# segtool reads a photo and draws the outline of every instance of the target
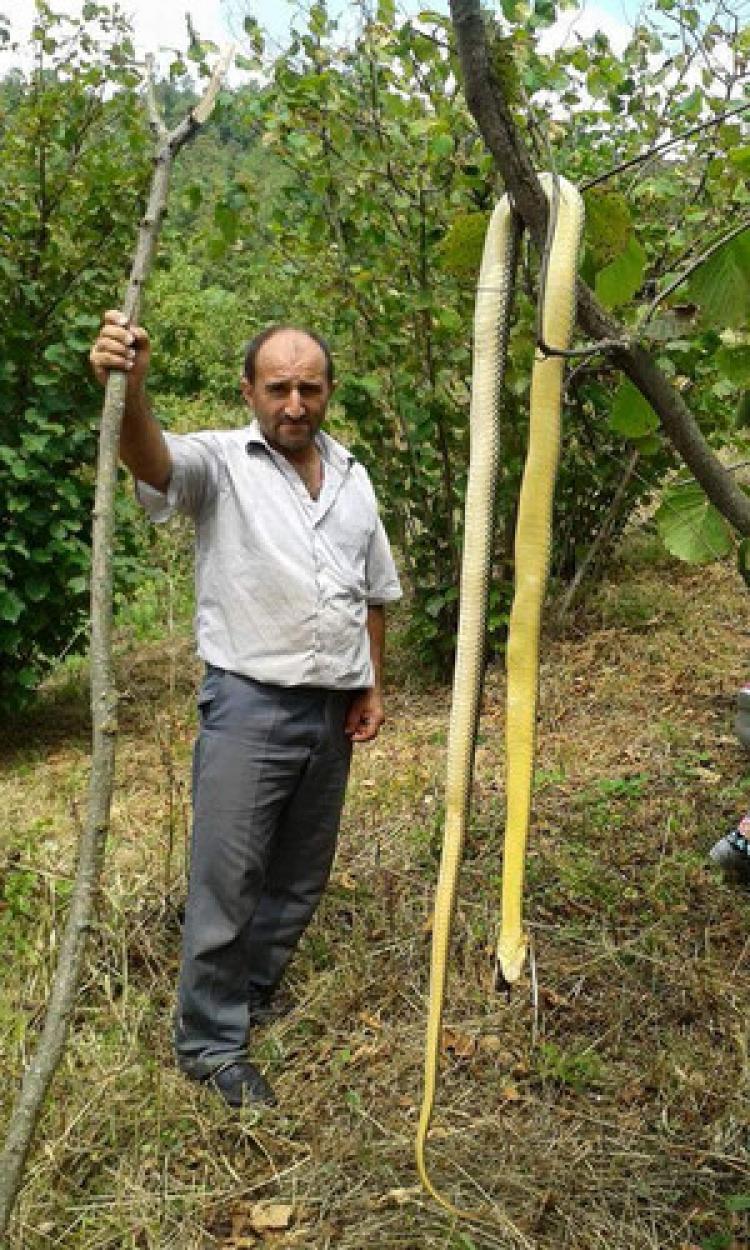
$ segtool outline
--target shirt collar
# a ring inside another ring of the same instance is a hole
[[[345,473],[354,462],[356,458],[348,449],[322,430],[319,430],[315,437],[316,444],[323,458],[341,473]],[[269,451],[273,451],[260,428],[256,417],[245,430],[245,446],[248,454],[253,447],[262,447]]]

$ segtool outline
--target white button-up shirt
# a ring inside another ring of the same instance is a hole
[[[165,495],[140,482],[136,493],[152,520],[163,523],[176,509],[193,517],[196,528],[196,635],[199,656],[208,663],[261,681],[284,686],[313,686],[334,689],[356,689],[372,685],[373,676],[366,625],[367,608],[401,598],[399,581],[367,471],[336,441],[321,431],[315,437],[323,462],[323,484],[318,500],[313,499],[291,464],[267,443],[256,421],[242,430],[166,436],[174,469]]]

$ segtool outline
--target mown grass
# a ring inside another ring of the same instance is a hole
[[[527,873],[538,991],[533,1005],[528,981],[507,1005],[491,988],[503,816],[503,674],[490,670],[476,768],[474,814],[457,910],[440,1098],[429,1150],[436,1180],[459,1205],[483,1209],[487,1223],[457,1223],[420,1193],[412,1160],[420,1093],[431,905],[442,831],[442,785],[448,693],[416,683],[397,641],[392,651],[389,723],[378,743],[357,753],[335,878],[289,976],[288,1014],[253,1038],[252,1049],[279,1091],[279,1109],[235,1117],[172,1067],[170,1027],[186,857],[194,663],[179,547],[168,549],[171,571],[122,616],[117,675],[122,696],[117,786],[103,891],[69,1046],[44,1114],[13,1231],[13,1249],[292,1247],[325,1250],[509,1247],[524,1244],[504,1228],[503,1211],[539,1250],[740,1249],[748,1238],[749,1155],[750,896],[723,883],[704,860],[707,847],[750,803],[746,758],[731,732],[734,691],[747,674],[746,594],[729,570],[687,570],[660,558],[623,560],[585,610],[544,645],[535,814]],[[64,914],[88,767],[85,671],[80,665],[50,685],[35,710],[5,732],[0,788],[2,1105],[6,1112],[41,1018]],[[154,623],[172,604],[172,633],[157,637]],[[261,1229],[269,1210],[286,1228]]]

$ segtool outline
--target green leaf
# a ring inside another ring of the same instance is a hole
[[[750,345],[740,345],[738,346],[724,346],[716,353],[716,365],[724,376],[737,386],[746,387],[750,386]]]
[[[732,542],[728,525],[716,508],[711,504],[701,487],[696,482],[672,487],[665,491],[662,502],[655,516],[658,532],[668,551],[677,558],[692,564],[702,564],[723,558],[731,551]]]
[[[237,239],[239,231],[239,216],[235,209],[225,203],[218,202],[214,210],[214,219],[224,240],[228,244],[234,243]]]
[[[440,328],[451,334],[459,334],[464,329],[465,323],[460,314],[451,308],[447,307],[436,310],[435,319]]]
[[[43,358],[53,364],[61,365],[68,362],[68,356],[63,345],[56,343],[49,346],[43,351]]]
[[[648,458],[656,455],[664,448],[664,441],[660,435],[654,433],[641,438],[634,438],[631,440],[634,447],[642,457]]]
[[[520,19],[520,12],[523,6],[523,0],[501,0],[501,6],[504,18],[510,23],[514,24]]]
[[[23,602],[15,592],[7,590],[0,590],[0,620],[8,621],[13,624],[17,622],[23,610]]]
[[[186,190],[186,197],[190,206],[193,211],[197,210],[200,206],[203,198],[202,188],[198,184],[194,183],[189,186]]]
[[[24,592],[28,599],[34,602],[41,602],[47,595],[50,589],[49,583],[44,579],[32,576],[25,579],[23,585]]]
[[[625,251],[632,233],[632,223],[630,210],[626,197],[618,192],[595,188],[585,193],[585,241],[595,270],[599,270],[610,264]]]
[[[439,159],[447,157],[452,155],[454,150],[454,142],[452,136],[448,134],[436,134],[430,141],[430,150],[434,156]]]
[[[38,681],[38,675],[32,667],[25,666],[16,672],[16,681],[22,687],[28,690],[33,689],[36,685]]]
[[[750,175],[750,146],[744,146],[735,148],[729,152],[729,161],[731,165],[738,169],[741,173]]]
[[[689,298],[700,306],[703,323],[716,327],[743,328],[750,317],[750,230],[740,235],[722,247],[702,264],[691,277],[688,284]]]
[[[626,379],[619,387],[614,397],[612,409],[608,423],[611,429],[627,438],[640,439],[652,434],[659,428],[659,418],[649,403],[632,383]]]
[[[235,54],[234,59],[234,64],[238,69],[242,69],[250,72],[257,71],[262,65],[262,60],[258,57],[250,58],[241,54]]]
[[[543,25],[550,25],[554,23],[557,15],[554,0],[535,0],[534,5],[534,20],[536,24]]]
[[[631,300],[642,284],[646,260],[645,250],[635,236],[631,236],[625,249],[621,255],[597,273],[595,285],[596,294],[607,308],[614,308],[627,303]]]
[[[380,378],[375,374],[364,374],[358,380],[358,386],[374,399],[378,399],[381,397],[382,389]]]
[[[454,219],[445,235],[436,248],[437,261],[442,269],[456,277],[475,280],[479,269],[490,215],[486,212],[461,213]]]

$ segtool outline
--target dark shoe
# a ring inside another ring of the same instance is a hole
[[[750,814],[740,822],[739,827],[721,838],[710,850],[709,858],[720,867],[728,878],[735,882],[750,886]]]
[[[244,1104],[249,1105],[254,1103],[270,1106],[276,1105],[277,1100],[271,1087],[256,1067],[248,1061],[238,1061],[219,1068],[204,1079],[215,1088],[229,1106],[239,1108]]]

